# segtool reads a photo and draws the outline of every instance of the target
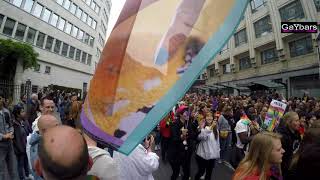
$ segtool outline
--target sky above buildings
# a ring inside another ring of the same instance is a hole
[[[110,16],[108,24],[107,33],[107,38],[106,38],[107,40],[109,36],[114,25],[117,20],[120,13],[126,0],[110,0],[112,1],[112,5],[111,9]]]

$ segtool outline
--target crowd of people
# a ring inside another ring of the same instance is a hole
[[[160,160],[165,164],[169,163],[172,169],[171,180],[176,180],[180,175],[183,180],[196,179],[210,180],[216,163],[223,164],[235,170],[233,180],[276,180],[317,179],[318,175],[316,169],[320,168],[320,100],[308,97],[284,99],[276,93],[256,96],[226,96],[222,95],[210,96],[205,94],[193,93],[187,93],[160,122],[153,132],[127,156],[103,147],[84,131],[79,119],[82,102],[75,93],[52,92],[42,94],[33,94],[29,97],[23,95],[19,103],[13,106],[7,103],[4,96],[0,93],[0,179],[8,180],[43,179],[82,179],[89,178],[119,180],[153,180],[152,173],[158,169]],[[272,99],[280,101],[287,104],[287,108],[277,128],[272,133],[264,129],[264,122]],[[195,176],[191,177],[190,171],[192,158],[195,158],[198,167]]]

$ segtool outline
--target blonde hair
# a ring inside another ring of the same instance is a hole
[[[270,132],[263,132],[256,135],[255,136],[251,142],[248,154],[245,157],[240,163],[238,168],[237,169],[233,180],[242,180],[248,176],[252,175],[256,170],[259,174],[259,180],[267,180],[267,172],[269,171],[270,165],[270,157],[274,146],[273,142],[275,141],[273,140],[279,140],[281,139],[281,135],[276,133]],[[280,163],[279,166],[279,171],[280,169]]]
[[[297,115],[299,114],[293,111],[292,111],[285,113],[283,117],[284,124],[286,127],[290,127],[289,126],[292,122],[293,121],[295,116],[299,116]]]

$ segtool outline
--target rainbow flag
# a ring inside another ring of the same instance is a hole
[[[201,73],[210,63],[233,34],[241,19],[247,6],[248,0],[127,0],[115,26],[104,48],[101,58],[91,82],[81,115],[81,121],[86,132],[96,140],[125,154],[129,154],[152,130],[186,92]]]
[[[283,116],[286,108],[287,104],[284,103],[276,100],[272,100],[269,107],[268,111],[266,115],[264,123],[264,127],[262,127],[268,131],[274,131],[275,128],[279,125],[281,117]]]

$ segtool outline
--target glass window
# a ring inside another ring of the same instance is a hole
[[[41,16],[41,14],[43,7],[41,4],[37,3],[36,4],[32,13],[34,16],[39,17]]]
[[[87,21],[88,14],[84,12],[83,13],[81,19],[84,23],[85,22]]]
[[[4,23],[3,33],[9,36],[12,36],[13,31],[16,21],[10,18],[7,18],[5,24]]]
[[[273,49],[269,49],[261,52],[262,65],[263,64],[271,63],[278,60],[277,52],[275,48],[271,48]]]
[[[87,23],[91,28],[92,23],[92,19],[93,20],[89,15]]]
[[[19,23],[17,26],[17,28],[15,34],[15,38],[22,41],[23,40],[26,29],[26,25]]]
[[[210,68],[209,71],[209,77],[214,77],[215,68]]]
[[[43,47],[45,38],[45,34],[40,32],[39,31],[36,43],[36,47],[37,46],[41,48]]]
[[[84,41],[87,45],[89,42],[90,35],[87,33],[85,33],[84,37]]]
[[[104,35],[106,35],[106,28],[103,22],[101,20],[101,29]]]
[[[86,0],[86,3],[89,7],[91,3],[91,0]]]
[[[53,44],[54,38],[50,36],[47,36],[46,45],[45,44],[45,49],[51,51]]]
[[[84,32],[81,30],[80,29],[77,37],[77,39],[78,39],[82,41],[83,40]]]
[[[304,18],[304,12],[301,4],[299,0],[297,0],[293,2],[281,8],[280,8],[279,12],[280,11],[281,20],[284,21],[289,21],[291,20]]]
[[[58,25],[58,29],[62,30],[63,32],[65,24],[66,23],[65,19],[64,19],[60,17]]]
[[[71,35],[76,38],[78,33],[78,28],[75,26],[73,26]]]
[[[264,5],[265,1],[266,0],[251,0],[250,5],[251,5],[251,9],[253,13],[257,11],[258,9]]]
[[[57,3],[61,5],[63,5],[64,0],[56,0]]]
[[[92,26],[90,26],[94,29],[96,29],[97,22],[94,20],[93,19]]]
[[[86,63],[87,53],[86,52],[82,52],[82,56],[81,61],[82,63]]]
[[[35,39],[36,31],[36,30],[29,27],[27,36],[26,41],[28,43],[33,44]]]
[[[238,32],[234,35],[235,39],[235,45],[236,47],[242,44],[248,43],[247,42],[247,38],[246,29],[244,29]]]
[[[0,27],[1,27],[4,17],[4,15],[0,14]]]
[[[255,34],[256,38],[258,38],[267,34],[271,32],[272,32],[272,27],[271,23],[270,16],[267,16],[263,18],[254,23]]]
[[[50,22],[51,25],[56,26],[58,21],[58,15],[54,13],[53,12]]]
[[[51,67],[50,66],[46,66],[45,69],[45,74],[50,74],[51,72]]]
[[[37,64],[34,68],[35,73],[36,72],[40,72],[40,64]]]
[[[73,3],[72,4],[70,7],[70,10],[69,11],[73,14],[75,14],[77,7],[77,5]]]
[[[20,7],[22,3],[22,0],[13,0],[12,3],[13,4],[18,7]]]
[[[68,58],[69,56],[69,58],[74,59],[75,49],[75,47],[71,46],[70,45],[69,52]]]
[[[68,50],[69,45],[65,43],[63,43],[61,55],[62,54],[63,56],[67,56]]]
[[[34,4],[34,0],[26,0],[23,8],[24,10],[30,13],[33,5]]]
[[[318,12],[320,12],[320,0],[314,0],[314,3]]]
[[[306,37],[289,43],[290,55],[292,57],[300,56],[303,55],[314,52],[313,51],[313,48],[311,36]]]
[[[246,69],[251,68],[252,64],[251,66],[251,62],[249,57],[250,56],[239,59],[239,69],[242,70]]]
[[[92,56],[93,55],[88,54],[87,61],[87,65],[91,66]]]
[[[91,7],[94,11],[96,4],[94,0],[91,4]]]
[[[63,6],[66,10],[70,10],[69,9],[71,2],[70,0],[65,0]]]
[[[94,37],[91,36],[89,40],[89,44],[92,48],[93,47],[94,41]]]
[[[49,9],[45,9],[43,14],[42,19],[43,20],[46,22],[49,22],[50,14],[51,16],[51,11]]]
[[[76,55],[75,59],[76,61],[80,61],[81,54],[81,50],[77,49],[76,51]]]
[[[80,19],[83,11],[82,10],[81,8],[78,8],[76,12],[76,17],[78,17]]]
[[[54,48],[54,52],[59,54],[60,52],[60,50],[62,42],[61,41],[56,39]]]
[[[95,11],[98,15],[100,11],[100,8],[97,4],[95,10]]]
[[[68,34],[72,33],[71,32],[72,24],[68,22],[66,23],[66,27],[64,31],[65,32]]]
[[[100,57],[101,53],[101,51],[98,47],[96,50],[98,50],[96,52],[96,56],[99,57]]]
[[[223,65],[222,66],[223,70],[223,74],[229,74],[231,71],[230,64],[225,64]]]

